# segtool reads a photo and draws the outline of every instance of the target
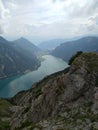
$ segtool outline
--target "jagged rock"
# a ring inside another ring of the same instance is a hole
[[[94,122],[98,122],[98,114],[94,113],[97,112],[98,104],[98,90],[96,86],[96,83],[98,75],[98,54],[96,53],[84,53],[74,60],[70,68],[67,69],[63,71],[53,74],[48,77],[44,78],[43,80],[38,83],[37,83],[29,90],[18,94],[10,100],[13,103],[19,107],[12,107],[13,114],[11,120],[11,128],[12,130],[19,129],[25,130],[26,128],[28,129],[49,130],[66,130],[64,129],[73,130],[91,130],[93,126]],[[96,125],[94,125],[94,129]]]
[[[92,109],[92,110],[94,114],[98,114],[98,87],[95,87],[94,90],[95,94],[94,92],[94,103]]]

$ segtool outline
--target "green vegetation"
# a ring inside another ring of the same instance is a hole
[[[11,104],[7,101],[3,99],[0,99],[0,110],[5,109],[11,106]]]
[[[0,130],[10,130],[10,122],[8,121],[2,121],[0,118]]]
[[[82,51],[78,51],[76,54],[71,57],[68,64],[71,65],[75,59],[83,53]]]
[[[98,70],[98,54],[94,53],[87,53],[89,54],[86,53],[83,55],[86,60],[88,68],[89,73],[90,72],[94,72],[92,71],[97,72]]]
[[[9,119],[11,116],[11,112],[9,111],[9,107],[13,106],[7,101],[3,99],[0,99],[0,130],[1,130],[5,129],[10,130],[10,124]],[[5,120],[2,120],[3,119]]]
[[[73,64],[79,67],[82,67],[86,69],[88,73],[94,72],[98,72],[98,54],[93,52],[94,53],[90,52],[88,53],[82,53],[79,58],[76,58],[73,62]]]
[[[10,115],[10,113],[8,109],[9,109],[9,107],[13,106],[7,101],[3,99],[0,99],[0,118],[1,116],[5,116],[9,117]]]

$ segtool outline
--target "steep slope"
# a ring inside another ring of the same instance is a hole
[[[54,49],[62,43],[63,43],[67,40],[63,39],[54,39],[50,40],[43,42],[38,45],[39,48],[47,50],[53,50]]]
[[[30,53],[27,55],[32,55],[33,54],[38,55],[41,51],[41,49],[40,49],[32,43],[26,39],[22,37],[20,39],[13,41],[13,44],[11,45],[13,45],[15,49],[18,49],[16,50],[21,52],[22,49],[23,53]]]
[[[10,125],[9,123],[9,129],[14,130],[97,130],[98,128],[98,53],[83,53],[78,57],[74,60],[70,68],[68,68],[65,70],[51,75],[45,78],[41,81],[32,86],[31,90],[21,92],[16,95],[16,96],[9,100],[9,101],[14,105],[10,107],[11,114],[13,112],[12,116],[13,117],[9,118]],[[2,122],[2,118],[1,116],[1,120]]]
[[[66,61],[68,61],[72,55],[74,55],[77,51],[90,52],[98,52],[98,37],[83,37],[85,38],[80,38],[82,39],[72,41],[66,42],[57,47],[56,49],[52,51],[52,55],[57,56],[55,57],[59,57]]]
[[[21,49],[21,53],[14,48],[9,41],[5,40],[4,38],[0,37],[0,78],[2,78],[15,75],[18,74],[24,73],[29,70],[35,70],[40,64],[40,63],[35,55],[32,55],[32,56],[26,53],[25,55]]]

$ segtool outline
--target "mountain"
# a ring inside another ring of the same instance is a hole
[[[50,40],[43,42],[38,45],[39,48],[46,50],[53,50],[54,49],[62,43],[66,41],[65,39],[53,39],[51,40]]]
[[[24,53],[28,53],[32,55],[33,54],[38,55],[41,51],[41,49],[40,49],[28,40],[22,37],[20,39],[13,41],[13,44],[12,44],[15,48],[16,49],[21,52],[21,49]]]
[[[1,99],[0,102],[0,126],[1,130],[7,130],[5,129],[16,130],[98,130],[98,76],[98,53],[82,53],[82,54],[75,58],[70,67],[64,70],[51,75],[45,78],[41,81],[32,86],[31,90],[21,92],[12,98],[7,100]]]
[[[97,52],[98,52],[98,37],[85,37],[77,40],[71,41],[69,41],[64,43],[54,49],[51,54],[57,57],[61,58],[66,61],[68,61],[72,55],[74,55],[77,51],[90,52],[94,52],[92,51]]]
[[[15,75],[24,73],[31,70],[35,70],[40,64],[40,63],[35,54],[33,52],[32,55],[28,52],[26,53],[22,51],[24,50],[20,49],[20,51],[13,46],[11,42],[8,41],[2,37],[0,37],[0,78],[2,78]]]

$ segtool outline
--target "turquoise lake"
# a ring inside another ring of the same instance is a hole
[[[36,70],[20,76],[15,76],[0,80],[0,97],[5,98],[11,97],[15,95],[17,93],[23,90],[28,90],[32,85],[33,84],[36,82],[37,82],[42,79],[46,76],[56,72],[64,69],[68,67],[68,66],[67,62],[66,62],[61,59],[54,57],[50,55],[46,55],[42,57],[45,59],[42,63],[41,61],[41,66]]]

